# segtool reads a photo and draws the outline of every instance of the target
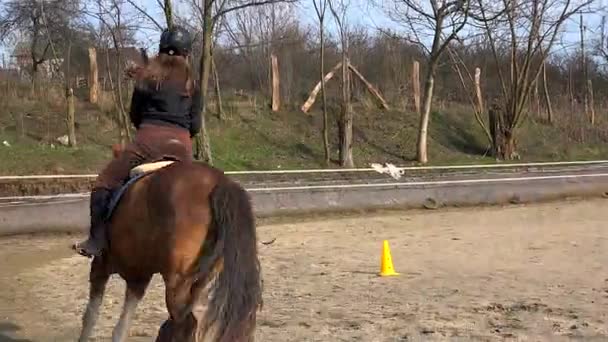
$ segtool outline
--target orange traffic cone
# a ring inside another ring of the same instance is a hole
[[[399,273],[395,272],[393,265],[391,254],[388,242],[389,241],[385,240],[383,242],[382,256],[381,259],[381,267],[380,276],[394,276],[399,275]]]

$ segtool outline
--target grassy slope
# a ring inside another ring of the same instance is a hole
[[[50,145],[56,137],[64,134],[63,106],[36,103],[22,99],[16,104],[4,104],[0,109],[0,143],[6,139],[12,147],[0,146],[0,175],[19,174],[80,173],[97,172],[110,155],[109,147],[116,137],[115,128],[98,110],[85,104],[78,104],[77,116],[79,148],[75,149]],[[256,112],[242,109],[238,111],[233,108],[226,121],[220,122],[212,117],[208,120],[216,166],[228,170],[263,169],[324,168],[321,138],[321,114],[317,112],[308,115],[295,111],[278,113]],[[410,164],[415,155],[417,117],[413,113],[393,112],[369,111],[355,113],[355,142],[354,157],[357,167],[365,167],[371,162],[391,162],[397,164]],[[430,125],[429,154],[432,164],[479,163],[495,162],[493,158],[485,157],[487,145],[483,132],[477,125],[470,111],[464,106],[454,105],[447,110],[434,113]],[[608,148],[602,139],[587,139],[587,144],[576,144],[569,142],[565,134],[559,129],[529,120],[519,131],[519,151],[524,160],[533,161],[599,159],[606,155]],[[24,120],[27,134],[25,138],[17,139],[15,113],[29,113]],[[331,132],[332,142],[337,142],[334,124]],[[337,144],[332,147],[333,158],[337,158]],[[329,122],[336,122],[333,116]]]

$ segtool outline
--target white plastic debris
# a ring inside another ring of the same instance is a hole
[[[58,142],[62,145],[67,146],[69,145],[69,137],[66,135],[64,135],[59,137],[55,140]]]
[[[3,143],[3,145],[7,147],[11,147],[10,143],[8,141],[4,140]]]
[[[371,163],[370,165],[376,172],[389,175],[393,178],[396,179],[400,179],[401,177],[405,172],[403,169],[399,169],[394,165],[390,163],[385,163],[384,166],[382,164],[376,163]]]

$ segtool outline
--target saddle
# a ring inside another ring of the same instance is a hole
[[[151,162],[142,164],[135,167],[130,170],[129,176],[125,183],[118,189],[112,194],[106,213],[106,217],[105,220],[108,221],[111,217],[114,211],[118,205],[122,197],[131,186],[146,176],[175,163],[175,160],[161,160],[163,161]]]

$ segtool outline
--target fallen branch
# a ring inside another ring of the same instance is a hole
[[[389,106],[380,93],[370,82],[366,80],[364,76],[349,62],[348,66],[353,72],[366,86],[369,92],[378,99],[383,109],[388,110]]]
[[[356,75],[367,88],[370,93],[379,101],[382,108],[388,111],[389,107],[386,101],[379,92],[350,62],[348,66],[351,71]],[[307,113],[310,109],[314,103],[318,94],[322,87],[322,83],[320,80],[315,86],[311,92],[308,98],[301,108],[302,112]],[[325,75],[324,80],[326,82],[330,80],[334,75],[342,66],[342,62],[340,62],[336,65]]]
[[[321,89],[322,85],[322,81],[319,81],[315,86],[311,92],[308,98],[301,108],[302,112],[307,113],[314,103],[317,95]],[[324,80],[326,82],[330,80],[334,75],[341,67],[342,66],[342,62],[340,62],[335,66],[325,75]]]

